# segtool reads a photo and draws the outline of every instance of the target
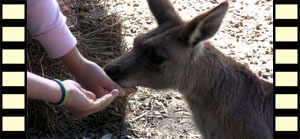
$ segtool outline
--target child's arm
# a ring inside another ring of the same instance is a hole
[[[62,95],[60,87],[56,82],[42,77],[34,74],[30,72],[27,72],[27,87],[28,97],[32,99],[44,100],[50,102],[56,103],[57,102],[61,99]]]
[[[58,4],[56,0],[28,0],[27,16],[28,26],[29,32],[34,39],[38,40],[45,49],[50,58],[58,58],[66,54],[72,50],[76,46],[77,40],[70,31],[66,23],[66,17],[62,13],[59,8]]]

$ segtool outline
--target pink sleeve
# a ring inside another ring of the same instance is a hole
[[[74,48],[77,42],[76,38],[73,35],[66,24],[66,18],[61,12],[59,8],[58,4],[56,0],[28,0],[28,11],[27,9],[28,27],[29,31],[33,38],[39,41],[46,51],[51,58],[58,58],[68,53],[72,49]]]

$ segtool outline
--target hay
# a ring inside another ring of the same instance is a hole
[[[116,13],[108,13],[105,5],[105,0],[98,1],[96,0],[87,1],[67,0],[58,0],[61,10],[67,17],[67,23],[70,29],[78,41],[77,47],[84,56],[99,65],[102,66],[110,60],[120,56],[125,50],[125,43],[122,32],[122,21]],[[28,100],[29,134],[29,138],[39,138],[43,137],[50,138],[62,138],[79,137],[98,138],[104,135],[126,136],[126,132],[124,122],[125,109],[127,102],[127,98],[123,97],[117,100],[105,110],[92,115],[86,118],[80,119],[76,119],[69,114],[63,107],[56,107],[43,101],[33,100]],[[47,58],[48,57],[44,50],[37,41],[32,40],[29,36],[27,56],[27,69],[29,71],[47,78],[57,78],[62,80],[67,79],[75,79],[59,60]],[[64,10],[65,5],[71,12]]]

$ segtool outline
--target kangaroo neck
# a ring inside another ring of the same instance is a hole
[[[208,43],[204,43],[201,45],[194,49],[193,57],[192,55],[191,59],[191,63],[188,64],[183,73],[182,77],[182,81],[186,81],[180,83],[179,91],[181,91],[185,94],[196,93],[193,91],[201,92],[201,94],[205,94],[207,92],[211,92],[214,87],[218,84],[222,82],[227,84],[230,82],[223,82],[232,79],[233,81],[236,75],[235,72],[230,64],[230,62],[227,62],[229,58],[225,57],[221,52]]]

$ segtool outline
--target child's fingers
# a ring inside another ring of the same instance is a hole
[[[105,95],[100,98],[99,98],[95,101],[93,103],[94,107],[93,105],[93,110],[94,112],[99,111],[103,109],[109,105],[115,98],[119,96],[120,93],[119,92],[117,89],[113,89],[112,92],[109,93]]]
[[[80,89],[88,98],[94,100],[92,101],[96,100],[96,96],[93,92],[86,90],[85,89],[80,87]]]
[[[106,79],[104,84],[101,86],[103,86],[108,90],[118,89],[120,93],[121,97],[122,96],[126,95],[125,90],[122,88],[116,83],[107,76],[107,79]]]
[[[133,93],[137,91],[137,88],[124,88],[126,95]]]

